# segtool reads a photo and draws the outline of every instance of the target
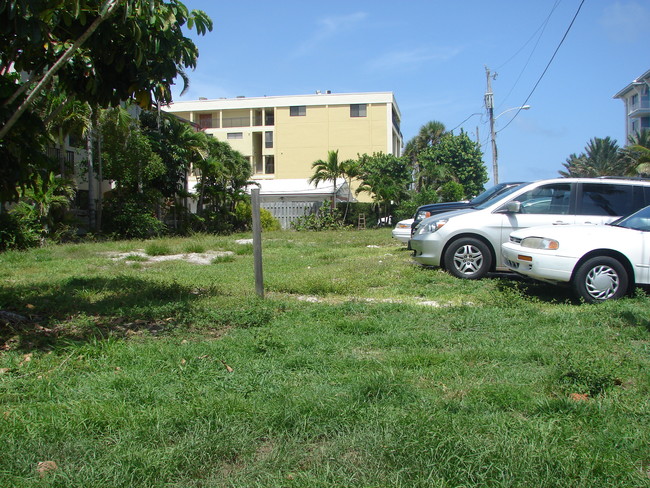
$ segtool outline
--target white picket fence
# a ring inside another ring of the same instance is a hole
[[[306,202],[302,201],[292,202],[284,202],[278,201],[276,202],[261,202],[260,206],[269,211],[280,222],[282,229],[289,229],[292,222],[305,215],[314,214],[323,202]]]

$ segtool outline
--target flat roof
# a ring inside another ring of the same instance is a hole
[[[170,112],[179,112],[209,110],[244,109],[280,107],[303,105],[308,106],[343,105],[361,103],[391,103],[398,114],[401,117],[393,92],[332,93],[322,92],[317,94],[273,96],[206,99],[173,102],[161,109]]]

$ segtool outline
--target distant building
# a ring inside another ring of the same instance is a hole
[[[625,112],[626,144],[632,134],[645,130],[650,130],[650,69],[612,97],[620,99],[625,103]]]
[[[326,160],[330,150],[338,150],[339,161],[357,158],[359,154],[380,152],[400,156],[403,140],[400,128],[400,112],[392,92],[335,94],[318,92],[312,95],[274,96],[265,97],[184,101],[173,103],[162,109],[200,125],[207,134],[226,142],[249,159],[254,173],[253,179],[259,181],[266,200],[291,198],[306,201],[325,200],[334,193],[343,200],[350,192],[342,188],[344,181],[339,181],[336,188],[326,181],[316,187],[305,182],[313,175],[312,163],[318,159]],[[265,180],[276,180],[273,185],[265,184]],[[326,195],[322,191],[329,185]]]

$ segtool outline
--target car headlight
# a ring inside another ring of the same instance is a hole
[[[419,235],[423,234],[436,232],[438,230],[446,224],[448,220],[446,219],[442,219],[426,223],[422,223],[418,226],[417,233]]]
[[[537,237],[527,237],[522,240],[520,244],[523,247],[535,249],[548,250],[557,250],[559,247],[559,242],[555,240],[547,238]]]

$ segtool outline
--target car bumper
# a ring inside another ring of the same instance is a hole
[[[415,261],[421,264],[431,266],[440,266],[441,260],[442,242],[435,238],[435,234],[431,234],[417,235],[410,240],[410,248],[414,251],[413,258]]]
[[[576,257],[569,257],[560,255],[554,251],[544,251],[526,248],[510,243],[504,243],[502,246],[503,265],[512,271],[520,274],[544,281],[557,282],[569,282],[574,268],[577,262]]]
[[[393,231],[392,233],[392,237],[401,242],[406,244],[411,239],[410,230],[406,233],[402,232],[397,232]]]

